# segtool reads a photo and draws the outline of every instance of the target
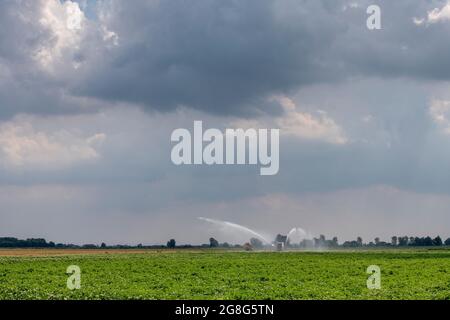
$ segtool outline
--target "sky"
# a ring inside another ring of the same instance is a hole
[[[214,1],[200,0],[68,1],[48,0],[0,1],[0,236],[39,237],[63,243],[160,244],[174,237],[178,243],[206,243],[211,235],[222,241],[234,242],[232,236],[220,232],[198,217],[234,222],[271,236],[300,227],[315,235],[337,236],[341,242],[361,236],[367,242],[379,237],[387,241],[393,235],[435,236],[450,237],[450,43],[450,0],[349,1],[345,0],[234,0]],[[278,175],[261,176],[256,166],[175,166],[171,160],[171,132],[177,128],[192,129],[194,120],[201,120],[206,128],[280,128],[280,167]],[[367,8],[374,3],[381,8],[381,29],[367,29]]]

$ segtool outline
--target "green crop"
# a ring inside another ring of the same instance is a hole
[[[450,250],[400,250],[340,252],[229,252],[219,250],[189,251],[178,250],[156,252],[152,251],[136,254],[71,255],[55,257],[0,257],[0,299],[450,299]],[[366,285],[367,277],[366,270],[369,265],[378,265],[381,269],[381,290],[369,290]],[[67,277],[66,270],[69,265],[78,265],[81,270],[81,290],[69,290],[66,285]]]

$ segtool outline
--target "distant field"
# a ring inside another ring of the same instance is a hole
[[[0,299],[450,299],[450,250],[431,250],[421,249],[373,251],[306,252],[229,252],[220,250],[35,250],[0,250]],[[81,289],[72,291],[66,288],[66,268],[70,265],[78,265],[81,269]],[[366,286],[366,268],[370,265],[378,265],[381,269],[381,290],[369,290]]]

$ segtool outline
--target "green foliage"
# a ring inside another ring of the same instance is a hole
[[[210,247],[212,248],[216,248],[219,247],[219,243],[216,239],[212,238],[209,239],[210,243]]]
[[[40,257],[0,258],[0,299],[450,299],[450,250],[410,249],[409,250],[312,252],[233,252],[225,250],[204,250],[190,251],[176,250],[150,251],[138,254],[72,255],[53,257]],[[67,277],[65,273],[68,265],[78,265],[81,269],[81,290],[69,291],[66,286]],[[378,265],[381,269],[381,290],[369,290],[366,286],[367,275],[366,270],[369,265]]]
[[[174,248],[176,247],[176,243],[175,239],[170,239],[167,243],[167,247],[170,248]]]

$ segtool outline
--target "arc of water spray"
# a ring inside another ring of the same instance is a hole
[[[212,219],[202,217],[198,217],[198,219],[217,225],[224,227],[228,227],[244,232],[251,234],[256,237],[263,241],[266,244],[270,244],[270,241],[269,241],[264,237],[260,234],[255,231],[248,228],[244,226],[234,223],[226,221],[223,221]]]
[[[311,238],[311,236],[303,229],[298,227],[296,228],[292,228],[288,234],[286,240],[286,242],[289,242],[290,238],[296,233],[300,234],[303,238]]]

